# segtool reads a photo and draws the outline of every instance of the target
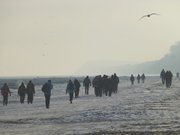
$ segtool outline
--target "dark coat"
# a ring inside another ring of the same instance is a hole
[[[1,95],[4,96],[8,96],[8,94],[12,94],[11,93],[9,89],[8,85],[4,85],[1,89]]]
[[[71,82],[70,82],[67,84],[66,93],[73,94],[75,90],[74,84]]]
[[[21,84],[18,89],[18,95],[20,96],[24,96],[26,92],[26,89],[24,84]]]
[[[81,86],[78,80],[76,78],[74,81],[75,90],[79,90],[80,86]]]
[[[34,94],[35,92],[35,88],[33,83],[31,82],[30,81],[27,85],[27,89],[26,90],[27,94]]]

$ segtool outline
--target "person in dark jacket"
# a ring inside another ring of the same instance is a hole
[[[6,105],[7,107],[8,101],[8,93],[11,97],[11,93],[7,84],[6,82],[1,89],[1,94],[3,97],[3,105]]]
[[[75,90],[74,84],[73,84],[71,80],[69,80],[69,84],[68,82],[66,89],[66,94],[69,93],[69,98],[71,105],[72,103]]]
[[[138,74],[137,78],[139,84],[140,82],[140,78],[141,78],[139,74]]]
[[[74,81],[75,91],[75,98],[79,97],[79,93],[81,84],[79,82],[76,78]]]
[[[102,83],[103,95],[104,93],[107,97],[109,89],[108,84],[109,86],[108,81],[108,76],[107,75],[103,75],[102,79]]]
[[[20,97],[20,103],[23,104],[24,102],[26,91],[26,89],[24,83],[22,82],[18,89],[18,94]]]
[[[130,79],[132,86],[134,83],[135,78],[134,77],[132,73]]]
[[[162,84],[164,84],[166,79],[165,80],[166,76],[166,73],[164,69],[163,69],[160,74],[160,77],[162,81]]]
[[[170,81],[170,87],[172,85],[172,81],[173,75],[171,71],[169,71]]]
[[[47,82],[43,85],[42,90],[44,92],[45,100],[46,108],[49,109],[50,103],[51,91],[53,88],[53,84],[52,86],[51,80],[47,80],[49,81]]]
[[[116,74],[115,72],[112,78],[113,82],[113,92],[116,93],[117,93],[119,80],[118,76]]]
[[[28,85],[27,83],[26,93],[27,91],[28,100],[27,100],[29,105],[30,102],[32,104],[33,103],[33,99],[35,92],[35,88],[33,83],[31,82],[33,81],[29,81]]]
[[[145,78],[144,72],[141,76],[142,83],[144,83],[146,76]]]
[[[91,86],[91,79],[90,81],[89,76],[88,76],[84,79],[83,84],[84,88],[85,86],[85,94],[88,95],[89,93],[89,86]]]
[[[165,77],[166,83],[166,87],[169,88],[170,88],[170,87],[172,83],[172,78],[173,76],[171,71],[166,71]]]
[[[101,75],[98,75],[97,77],[96,75],[92,82],[94,89],[94,90],[96,97],[102,97],[102,85],[103,87],[102,83],[102,79]]]
[[[170,81],[169,71],[166,71],[165,76],[166,87],[169,88],[170,87],[169,83],[170,85],[169,81]]]
[[[114,91],[114,86],[113,75],[111,75],[111,76],[108,80],[108,85],[109,89],[108,87],[109,91],[109,97],[111,97],[111,96]]]

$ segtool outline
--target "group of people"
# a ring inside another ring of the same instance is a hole
[[[106,75],[102,75],[104,76],[99,75],[95,76],[92,80],[92,83],[91,81],[89,77],[90,76],[85,77],[85,78],[82,83],[85,88],[85,95],[89,95],[89,87],[92,85],[94,88],[94,92],[96,97],[102,97],[103,94],[107,96],[111,96],[113,92],[114,93],[117,93],[118,89],[119,79],[117,75],[115,74],[114,74],[110,76]],[[18,88],[18,94],[20,98],[20,103],[23,104],[25,99],[26,93],[27,95],[27,103],[33,103],[33,99],[35,92],[35,87],[31,80],[29,81],[26,87],[23,81],[20,86]],[[70,80],[69,81],[66,88],[66,94],[69,94],[69,98],[71,104],[72,103],[74,95],[75,95],[75,98],[78,98],[81,85],[81,84],[76,78],[74,81]],[[51,91],[53,88],[53,84],[52,86],[51,80],[48,80],[42,87],[41,89],[44,94],[45,98],[45,104],[47,109],[48,109],[50,104]],[[172,83],[172,79],[173,75],[171,71],[166,71],[163,69],[160,74],[160,76],[162,80],[162,84],[166,84],[167,89],[168,88],[170,87]],[[7,107],[8,101],[8,95],[12,96],[11,95],[11,92],[6,82],[1,89],[1,94],[3,97],[3,105],[6,105]],[[137,81],[139,84],[141,79],[143,84],[144,83],[146,76],[145,78],[144,72],[140,77],[140,74],[137,75]],[[134,84],[135,78],[133,74],[131,74],[130,79],[132,85]]]
[[[79,97],[79,93],[81,85],[79,81],[76,79],[75,79],[73,83],[72,80],[69,80],[69,81],[66,88],[66,94],[69,93],[69,99],[71,104],[72,104],[73,98],[75,93],[75,98],[78,98]],[[88,95],[89,93],[89,88],[91,85],[91,79],[90,81],[89,76],[87,76],[83,81],[83,85],[85,88],[85,95]]]
[[[140,77],[140,74],[137,75],[137,79],[138,85],[140,82],[141,79],[143,84],[146,78],[144,72]],[[130,79],[132,85],[134,85],[135,78],[133,74],[131,74]]]
[[[34,83],[33,85],[32,81],[28,81],[30,82],[27,84],[27,87],[24,86],[26,85],[22,82],[18,89],[18,94],[20,98],[20,102],[21,104],[24,103],[25,96],[27,93],[27,98],[28,104],[31,103],[32,105],[33,101],[33,97],[35,93]],[[8,86],[7,83],[4,83],[3,87],[1,89],[1,94],[3,97],[3,105],[6,105],[7,107],[8,101],[8,95],[12,96],[11,95],[11,91],[10,91]]]
[[[20,98],[20,103],[23,104],[25,99],[26,94],[27,96],[27,101],[28,105],[30,102],[32,105],[33,101],[33,100],[35,92],[35,87],[32,81],[29,81],[26,87],[23,81],[20,86],[18,88],[18,95]],[[51,94],[51,90],[53,87],[51,83],[51,80],[47,80],[49,81],[43,85],[42,90],[43,91],[45,96],[46,108],[49,108],[50,98]],[[7,84],[8,83],[4,83],[4,84],[1,88],[1,94],[3,97],[3,105],[7,106],[8,102],[8,98],[9,94],[11,97],[11,93],[12,93],[9,88]]]
[[[32,105],[33,101],[33,96],[35,93],[35,88],[33,83],[31,82],[33,81],[29,81],[29,84],[28,82],[27,87],[24,86],[26,85],[22,82],[18,89],[18,94],[20,98],[20,103],[24,103],[25,97],[26,93],[27,94],[27,98],[28,104],[31,103]],[[11,95],[11,92],[6,82],[1,89],[1,94],[3,97],[3,105],[6,105],[7,107],[8,101],[8,95],[12,96]]]
[[[80,89],[81,85],[79,81],[76,79],[75,78],[74,82],[71,80],[69,80],[69,81],[66,88],[66,94],[69,93],[69,99],[71,104],[72,104],[73,98],[75,93],[75,98],[78,98],[79,96]],[[85,95],[89,95],[89,88],[91,85],[91,81],[88,75],[83,81],[83,85],[85,88]]]
[[[165,71],[163,68],[160,74],[160,77],[162,81],[162,84],[166,84],[166,87],[169,88],[171,87],[173,75],[171,71],[169,70]]]
[[[119,79],[115,73],[114,75],[110,76],[110,77],[106,75],[100,76],[102,75],[95,76],[92,81],[92,83],[88,75],[83,81],[83,85],[85,88],[85,95],[88,95],[89,93],[89,87],[92,85],[94,88],[94,92],[97,98],[98,97],[102,97],[103,93],[104,94],[107,96],[111,96],[112,93],[117,93],[118,86],[119,80]],[[72,103],[74,95],[75,93],[75,97],[76,99],[79,95],[80,86],[81,86],[80,82],[76,79],[75,78],[74,82],[71,80],[69,80],[69,81],[66,88],[66,94],[69,93],[69,97],[70,103]]]
[[[27,100],[28,104],[31,103],[32,104],[33,103],[33,99],[35,92],[35,87],[33,83],[31,82],[33,81],[29,81],[29,84],[28,82],[27,87],[24,86],[26,85],[22,82],[18,89],[18,94],[20,98],[20,102],[21,104],[24,103],[26,93],[27,95]]]
[[[105,75],[101,76],[102,75],[95,76],[93,80],[92,81],[92,85],[94,88],[94,92],[97,98],[98,97],[102,97],[103,94],[107,96],[111,96],[113,92],[114,93],[117,93],[119,80],[118,76],[115,74],[114,74],[110,76]]]

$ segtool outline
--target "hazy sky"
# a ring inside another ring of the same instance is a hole
[[[180,0],[0,0],[0,76],[19,76],[30,75],[34,76],[47,75],[71,75],[84,65],[90,61],[114,61],[126,63],[133,62],[141,62],[159,59],[168,53],[170,47],[176,42],[180,40]],[[160,16],[153,16],[150,18],[145,18],[140,21],[137,20],[143,15],[154,12],[161,14]]]

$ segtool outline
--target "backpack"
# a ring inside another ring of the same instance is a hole
[[[42,87],[41,89],[43,93],[44,91],[44,93],[48,91],[48,84],[46,82]]]

